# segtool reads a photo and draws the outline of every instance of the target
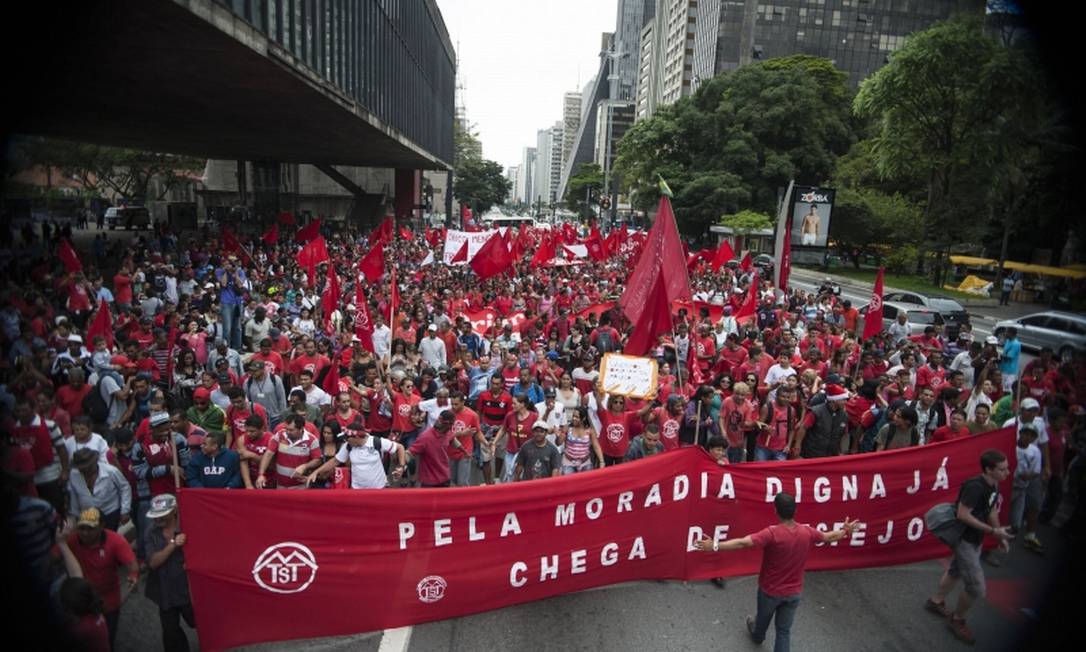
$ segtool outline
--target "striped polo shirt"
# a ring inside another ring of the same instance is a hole
[[[317,437],[305,430],[297,442],[292,441],[285,431],[275,433],[268,445],[268,449],[275,454],[275,463],[276,485],[280,488],[299,486],[305,483],[305,477],[299,478],[293,477],[294,470],[299,466],[321,457],[320,447]]]

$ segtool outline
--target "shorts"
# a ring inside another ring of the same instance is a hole
[[[953,549],[954,554],[947,572],[950,577],[960,578],[963,583],[964,591],[973,598],[983,598],[986,593],[986,583],[981,562],[981,545],[972,543],[962,539]]]
[[[812,246],[816,244],[817,234],[807,233],[803,233],[801,240],[801,244],[807,246]]]
[[[563,456],[561,460],[561,475],[569,475],[592,470],[593,467],[591,454],[583,460],[577,461],[573,461]]]
[[[493,454],[488,450],[483,451],[484,447],[477,444],[473,452],[473,457],[476,464],[481,468],[493,460]],[[487,442],[492,443],[501,426],[483,425],[480,427]]]

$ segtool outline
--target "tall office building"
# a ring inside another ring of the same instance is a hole
[[[695,25],[699,0],[659,0],[657,10],[664,9],[662,19],[657,26],[663,31],[662,74],[662,81],[660,89],[660,98],[662,105],[670,104],[691,93],[691,87]]]
[[[582,117],[582,94],[578,92],[566,92],[563,97],[563,127],[562,160],[564,165],[569,159],[573,144],[580,126]]]
[[[552,127],[537,131],[536,176],[533,190],[536,199],[540,199],[544,207],[553,202],[558,202],[562,198],[557,194],[562,167],[563,122],[559,121]]]
[[[536,198],[534,192],[534,185],[536,170],[536,165],[537,149],[534,147],[525,147],[523,150],[522,159],[515,189],[515,197],[516,201],[526,203],[533,203]]]
[[[641,33],[646,21],[654,15],[656,0],[619,0],[617,14],[612,72],[609,76],[609,95],[610,99],[634,101],[637,94]]]
[[[771,3],[754,0],[698,0],[693,49],[693,75],[700,81],[758,60],[800,54],[807,54],[827,58],[848,75],[850,84],[854,86],[885,64],[890,54],[902,46],[907,35],[925,29],[933,23],[959,13],[984,14],[985,0],[794,0],[775,0]]]

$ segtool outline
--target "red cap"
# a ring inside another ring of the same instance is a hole
[[[833,384],[828,384],[825,389],[826,395],[828,400],[835,401],[847,400],[849,397],[848,393],[844,388],[839,385]]]
[[[119,354],[111,356],[110,365],[123,366],[129,364],[129,359],[125,355]]]
[[[203,400],[210,398],[210,394],[209,390],[205,387],[199,387],[194,390],[193,394],[193,398]]]

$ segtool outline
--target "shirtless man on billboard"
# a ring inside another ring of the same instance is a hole
[[[816,204],[811,204],[808,213],[804,216],[801,227],[801,244],[805,246],[812,246],[816,245],[820,223],[820,218],[816,211]]]

